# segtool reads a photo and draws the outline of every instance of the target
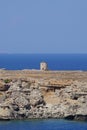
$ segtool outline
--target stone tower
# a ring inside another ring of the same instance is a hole
[[[40,65],[40,70],[44,71],[48,70],[48,66],[46,62],[41,62]]]

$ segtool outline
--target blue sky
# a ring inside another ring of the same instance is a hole
[[[87,53],[87,0],[0,0],[0,53]]]

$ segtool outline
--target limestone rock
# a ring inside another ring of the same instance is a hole
[[[19,95],[15,100],[15,104],[19,106],[20,107],[27,107],[29,104],[28,100],[26,98]]]
[[[4,93],[0,92],[0,103],[1,103],[6,99],[6,95]]]
[[[34,106],[41,104],[45,103],[44,102],[42,95],[38,89],[35,89],[31,92],[30,97],[30,104]]]
[[[0,106],[0,118],[3,119],[11,119],[12,117],[12,113],[10,109],[6,107],[7,108],[1,108]]]
[[[0,82],[0,91],[7,91],[9,88],[10,87],[9,84],[6,84],[2,82]]]
[[[39,79],[41,80],[35,79],[30,79],[29,77],[29,80],[21,79],[16,80],[18,79],[13,80],[8,84],[3,83],[3,79],[0,83],[1,83],[0,101],[0,118],[3,119],[18,119],[37,118],[54,118],[79,119],[82,117],[83,119],[87,119],[86,117],[87,113],[87,82],[75,81],[62,80],[62,81],[55,80]],[[10,85],[8,89],[4,88],[6,85]],[[51,87],[50,88],[50,89],[47,88]]]
[[[9,91],[20,91],[21,90],[20,85],[19,87],[16,83],[11,86],[10,87]]]
[[[24,82],[23,80],[22,85],[22,87],[25,88],[29,89],[31,84],[30,82]]]

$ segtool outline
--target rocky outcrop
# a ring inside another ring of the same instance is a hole
[[[31,78],[32,79],[18,79],[8,80],[11,82],[7,83],[7,81],[5,84],[4,80],[5,79],[1,80],[0,89],[0,119],[20,119],[39,118],[61,118],[79,120],[87,120],[87,82],[85,82],[74,80],[69,80],[47,79],[35,79]],[[6,85],[10,86],[6,88]]]
[[[0,119],[6,119],[4,120],[9,119],[11,119],[12,115],[12,114],[11,110],[7,107],[0,107]]]
[[[42,95],[40,91],[41,90],[35,89],[31,91],[30,96],[30,103],[32,106],[36,106],[42,104],[44,104],[44,100]]]
[[[5,82],[0,81],[0,91],[7,91],[9,89],[10,85],[8,84],[3,83]]]

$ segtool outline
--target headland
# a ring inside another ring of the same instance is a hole
[[[31,70],[5,70],[1,69],[0,72],[0,119],[2,120],[15,119],[29,119],[34,118],[60,118],[76,120],[87,120],[87,72],[85,71],[51,71]]]

